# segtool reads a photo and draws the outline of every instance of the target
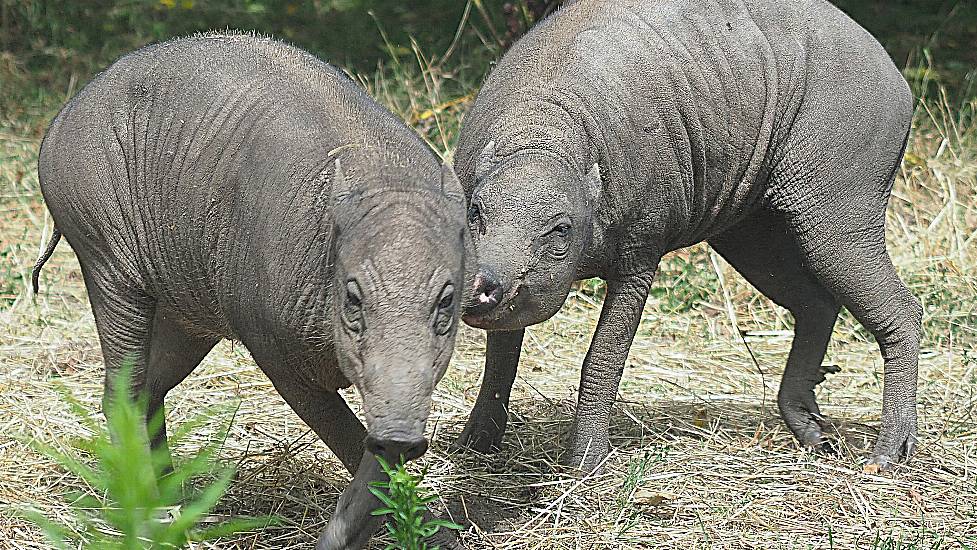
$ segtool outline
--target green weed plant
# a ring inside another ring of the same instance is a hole
[[[205,541],[270,525],[276,518],[237,518],[203,529],[201,524],[228,488],[234,473],[234,468],[216,465],[216,455],[230,425],[229,420],[221,427],[215,439],[186,460],[169,470],[170,457],[166,449],[151,450],[148,435],[161,425],[161,415],[151,421],[148,430],[145,421],[145,401],[130,398],[131,369],[126,368],[116,377],[105,405],[106,424],[102,422],[62,385],[57,389],[74,415],[78,417],[91,435],[70,442],[67,452],[36,440],[29,442],[34,449],[52,459],[84,482],[89,491],[70,495],[74,522],[70,525],[54,522],[35,510],[24,511],[25,517],[40,526],[53,547],[59,549],[109,550],[182,549],[192,541]],[[179,427],[169,440],[176,444],[212,417],[212,411],[201,414]],[[185,497],[184,488],[203,478],[210,478],[200,489]],[[87,464],[89,457],[94,459],[94,465]]]
[[[377,456],[377,460],[388,477],[387,481],[372,482],[370,490],[384,505],[371,513],[375,516],[390,516],[385,525],[389,535],[394,539],[396,543],[387,545],[386,550],[438,550],[438,546],[428,546],[427,540],[434,535],[442,528],[458,530],[461,526],[446,520],[439,519],[425,520],[425,514],[428,510],[428,505],[438,497],[426,493],[420,485],[425,474],[415,475],[407,471],[402,461],[393,467],[381,457]]]

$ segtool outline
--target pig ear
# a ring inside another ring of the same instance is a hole
[[[596,205],[600,200],[602,194],[603,188],[599,164],[595,163],[588,172],[586,176],[588,192],[591,203],[591,205]]]
[[[339,159],[337,158],[334,164],[331,182],[330,201],[333,218],[341,232],[351,223],[351,217],[352,207],[357,197],[357,194],[348,182]]]
[[[331,191],[330,195],[333,208],[342,203],[347,203],[354,195],[352,187],[348,184],[340,160],[337,158],[334,163],[334,167],[331,182]]]
[[[477,179],[481,179],[491,173],[495,168],[498,163],[498,159],[496,155],[496,146],[494,141],[490,141],[481,152],[477,160],[475,175]]]
[[[441,172],[441,189],[443,194],[450,200],[464,207],[465,203],[465,193],[460,181],[457,176],[452,167],[446,160],[442,165]]]

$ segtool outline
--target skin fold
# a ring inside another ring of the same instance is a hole
[[[484,452],[499,448],[505,430],[509,392],[515,376],[524,328],[547,319],[560,309],[574,281],[597,276],[607,281],[607,295],[581,374],[577,409],[564,462],[591,471],[609,453],[608,422],[629,350],[660,259],[665,253],[705,240],[767,297],[793,313],[795,335],[777,400],[784,420],[803,445],[827,447],[814,389],[824,378],[821,364],[839,309],[844,305],[877,339],[885,362],[881,431],[868,465],[876,469],[911,455],[916,441],[916,391],[921,305],[896,275],[884,244],[884,211],[906,143],[914,104],[908,85],[875,38],[826,1],[720,0],[703,1],[576,0],[535,27],[498,62],[464,120],[454,161],[469,202],[469,222],[479,259],[467,323],[488,330],[485,377],[476,405],[458,443]]]
[[[148,395],[151,415],[162,410],[166,393],[186,377],[218,341],[225,338],[240,340],[291,407],[331,448],[354,477],[317,546],[321,550],[362,548],[382,521],[369,515],[380,503],[366,490],[370,481],[384,479],[374,454],[393,462],[419,457],[427,448],[424,432],[434,387],[444,374],[452,352],[461,302],[467,234],[463,191],[457,178],[416,135],[337,70],[301,50],[270,39],[238,34],[207,34],[151,46],[125,56],[98,76],[64,107],[50,127],[40,151],[39,172],[43,194],[57,226],[79,258],[99,335],[108,378],[125,361],[134,361],[134,393]],[[363,398],[365,428],[337,391],[352,384]],[[166,446],[165,428],[151,435],[154,447]]]

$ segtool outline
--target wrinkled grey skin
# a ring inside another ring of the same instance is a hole
[[[57,226],[79,257],[109,376],[129,357],[135,362],[135,391],[148,395],[151,414],[162,410],[165,393],[184,379],[221,338],[240,339],[286,401],[355,475],[317,546],[320,550],[361,548],[381,523],[369,513],[380,504],[368,491],[368,482],[382,478],[374,453],[392,461],[416,458],[428,448],[423,434],[434,387],[448,367],[459,315],[466,239],[463,190],[450,167],[443,166],[423,141],[340,72],[303,51],[269,39],[243,35],[203,35],[148,47],[121,58],[68,103],[51,125],[40,151],[39,172],[43,194]],[[368,429],[364,428],[337,390],[352,385],[361,393]],[[152,435],[154,447],[166,446],[165,428]]]
[[[912,454],[916,440],[915,402],[921,306],[896,274],[884,244],[884,211],[909,131],[914,102],[905,80],[873,37],[826,1],[722,0],[686,1],[577,0],[541,23],[512,48],[496,66],[464,121],[454,163],[470,201],[469,218],[479,259],[474,306],[462,317],[471,325],[489,330],[485,379],[475,407],[459,443],[485,452],[500,446],[524,328],[550,318],[562,305],[574,280],[597,276],[607,281],[607,295],[582,371],[577,410],[565,461],[589,470],[600,464],[609,450],[608,421],[628,353],[659,261],[668,252],[706,240],[760,291],[792,313],[797,325],[778,400],[784,420],[803,445],[826,448],[814,387],[825,378],[820,366],[840,307],[845,305],[877,339],[884,359],[884,392],[881,431],[869,464],[880,467]]]

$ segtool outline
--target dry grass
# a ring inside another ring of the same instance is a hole
[[[429,468],[427,481],[456,520],[468,525],[462,539],[472,548],[949,548],[977,548],[977,420],[973,415],[977,385],[977,138],[972,104],[960,108],[929,99],[917,116],[917,129],[889,211],[889,246],[901,274],[925,304],[925,340],[920,362],[920,449],[912,462],[882,476],[863,474],[860,465],[874,438],[881,408],[881,359],[871,338],[846,314],[837,325],[827,361],[842,368],[818,389],[823,411],[836,421],[840,455],[820,458],[799,449],[777,415],[774,398],[790,342],[790,318],[749,287],[731,268],[700,246],[670,257],[661,272],[661,291],[649,303],[631,354],[612,424],[613,448],[602,475],[581,477],[556,465],[573,407],[579,371],[599,309],[599,289],[583,284],[557,317],[528,331],[504,450],[497,456],[449,455],[448,444],[461,429],[476,395],[481,372],[482,332],[463,329],[450,373],[439,388],[430,428],[434,446],[418,465]],[[17,518],[17,510],[32,504],[55,518],[69,518],[67,495],[85,487],[13,436],[21,433],[61,446],[84,429],[57,399],[52,382],[58,380],[95,407],[100,395],[102,371],[94,327],[75,258],[64,242],[44,271],[42,295],[33,304],[26,293],[27,274],[51,226],[40,199],[35,169],[39,124],[49,113],[43,111],[0,123],[0,401],[0,547],[46,548],[39,530]],[[220,505],[218,514],[280,514],[284,525],[200,548],[285,548],[312,543],[348,479],[337,460],[284,403],[241,346],[222,343],[167,401],[171,426],[209,404],[240,399],[240,407],[221,456],[239,466],[238,478]],[[448,145],[461,104],[440,97],[444,73],[426,64],[426,78],[416,77],[405,97],[376,79],[375,93],[417,124],[436,147]],[[742,330],[759,365],[754,364],[738,332]]]

